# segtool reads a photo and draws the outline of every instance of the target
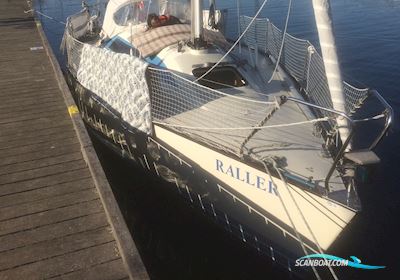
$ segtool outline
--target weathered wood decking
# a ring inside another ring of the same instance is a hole
[[[0,280],[15,279],[149,279],[110,189],[86,131],[78,114],[69,115],[67,107],[73,108],[74,104],[41,28],[30,15],[24,13],[28,8],[25,0],[1,0],[0,5],[0,267]]]

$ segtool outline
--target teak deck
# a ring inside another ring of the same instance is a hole
[[[74,110],[74,104],[57,63],[40,26],[30,14],[25,14],[23,10],[29,10],[25,0],[0,1],[0,181],[0,280],[17,279],[148,279],[146,271],[120,212],[79,115]]]

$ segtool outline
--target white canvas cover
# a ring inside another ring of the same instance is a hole
[[[102,99],[110,106],[121,114],[122,119],[133,127],[138,129],[148,134],[151,134],[151,120],[149,91],[145,77],[145,72],[147,67],[147,63],[140,59],[126,54],[121,54],[110,51],[106,49],[94,47],[85,44],[82,50],[81,59],[77,75],[78,81],[86,88],[93,92]]]
[[[103,32],[107,37],[111,38],[119,34],[125,30],[128,24],[127,19],[124,21],[123,17],[126,12],[129,13],[128,9],[135,7],[142,7],[142,12],[147,15],[147,5],[149,2],[149,0],[145,1],[137,0],[110,0],[108,3],[104,19],[103,28]],[[142,25],[135,27],[137,28],[141,27],[143,32],[147,26],[145,19]],[[115,14],[119,15],[119,20],[118,18],[116,23],[115,19]],[[147,4],[144,6],[141,5],[142,2]],[[128,7],[126,9],[123,7]]]
[[[190,18],[190,0],[132,0],[110,0],[107,7],[104,19],[103,28],[103,32],[107,38],[111,38],[125,31],[129,31],[130,33],[135,34],[139,32],[143,32],[147,30],[147,16],[151,13],[155,13],[160,15],[167,14],[176,16],[183,22],[188,22]]]

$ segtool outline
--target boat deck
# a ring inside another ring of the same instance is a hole
[[[309,122],[317,118],[304,106],[288,101],[272,114],[272,115],[263,126],[276,126],[301,122],[306,123],[293,126],[286,126],[262,129],[256,132],[245,145],[245,152],[257,158],[273,157],[279,162],[281,167],[292,175],[314,184],[322,190],[325,185],[325,179],[333,163],[333,158],[325,156],[329,153],[323,149],[324,139],[315,135],[315,123]],[[259,104],[248,102],[237,103],[233,104],[230,96],[222,96],[200,106],[165,119],[165,122],[192,127],[227,127],[233,119],[236,127],[255,127],[267,116],[270,111],[267,107],[261,109]],[[272,74],[274,66],[259,54],[256,68],[248,64],[242,67],[242,74],[248,81],[249,86],[222,90],[226,93],[254,100],[256,97],[265,102],[265,95],[268,101],[273,101],[283,95],[302,99],[299,93],[291,86],[292,82],[282,73],[278,72],[270,84],[266,82]],[[194,137],[223,149],[238,154],[241,146],[252,130],[226,130],[186,129],[187,133]],[[345,193],[345,188],[339,173],[335,171],[330,181],[331,192],[336,192],[336,198]],[[247,49],[244,47],[241,54],[249,60]],[[213,119],[212,115],[217,111],[221,119]]]
[[[28,8],[25,0],[0,1],[0,67],[0,279],[138,279],[148,279],[147,273],[126,225],[123,219],[79,115],[74,110],[73,102],[60,70],[40,27],[30,15],[24,13]],[[71,116],[67,113],[69,105]]]

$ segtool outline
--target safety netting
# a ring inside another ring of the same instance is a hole
[[[115,53],[91,44],[83,43],[84,39],[76,36],[78,25],[80,37],[89,26],[88,14],[83,11],[80,15],[68,19],[64,39],[67,52],[69,69],[81,84],[103,99],[109,106],[118,111],[126,122],[143,131],[150,133],[152,122],[172,128],[190,136],[234,152],[241,154],[244,145],[255,132],[268,127],[267,121],[280,107],[280,99],[253,91],[244,91],[233,88],[222,91],[210,88],[168,70],[148,67],[143,59],[131,55]],[[333,108],[326,79],[322,58],[309,42],[286,34],[280,64],[301,86],[310,101],[325,108]],[[244,43],[255,48],[259,51],[276,59],[279,55],[284,34],[267,19],[256,19],[244,37]],[[368,89],[358,89],[344,82],[347,115],[354,113],[368,95]],[[319,118],[325,123],[329,122],[331,131],[336,130],[336,122],[334,117],[321,109]],[[252,19],[244,16],[240,18],[242,29],[246,28]],[[273,125],[288,125],[284,122]]]
[[[280,66],[286,70],[298,83],[310,101],[315,104],[325,108],[333,108],[325,72],[323,60],[321,56],[309,41],[297,38],[283,32],[278,28],[267,18],[260,18],[255,20],[243,38],[244,44],[257,49],[260,52],[270,56],[276,60],[278,59],[282,42],[284,40],[283,48],[280,61]],[[369,88],[359,89],[344,81],[343,86],[345,97],[346,114],[350,116],[354,114],[368,96]],[[254,18],[246,16],[240,16],[240,23],[241,31],[246,29]],[[322,110],[318,113],[325,115],[330,114]]]
[[[237,153],[246,137],[280,106],[280,100],[273,98],[269,98],[265,95],[254,92],[244,93],[240,91],[227,93],[212,89],[189,80],[179,75],[167,70],[158,69],[150,67],[148,70],[153,122],[171,127],[192,136]]]
[[[212,89],[167,70],[149,67],[142,58],[126,54],[116,53],[104,48],[97,47],[90,43],[83,43],[88,39],[84,36],[76,38],[73,25],[68,18],[64,39],[68,58],[68,67],[79,83],[102,99],[103,103],[121,114],[122,119],[134,127],[150,134],[151,122],[168,126],[183,133],[233,152],[238,153],[243,143],[251,132],[270,116],[280,105],[280,99],[251,91],[245,92],[231,88],[228,93]],[[77,19],[88,18],[84,13],[81,17],[74,17]],[[79,28],[83,28],[81,23]]]

